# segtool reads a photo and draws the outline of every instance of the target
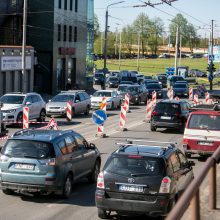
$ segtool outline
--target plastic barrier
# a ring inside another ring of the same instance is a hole
[[[194,104],[200,103],[199,102],[198,94],[195,94],[194,97],[194,101],[193,99]]]
[[[152,94],[152,107],[154,108],[156,105],[157,99],[157,95],[156,91],[153,91]]]
[[[66,113],[66,117],[67,121],[71,121],[72,119],[72,103],[73,102],[69,101],[67,103]]]
[[[126,116],[127,110],[125,106],[121,106],[121,110],[120,117],[119,126],[122,131],[128,130],[125,128],[126,119]]]
[[[171,89],[169,89],[167,93],[168,98],[171,100],[172,100],[174,95],[173,94],[173,90]]]
[[[193,99],[193,88],[189,88],[189,100],[192,101]]]
[[[150,100],[147,101],[146,110],[146,121],[148,121],[149,122],[151,118],[152,110],[152,101]]]
[[[29,107],[23,107],[23,129],[25,129],[29,128]]]

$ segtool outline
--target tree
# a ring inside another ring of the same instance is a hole
[[[100,34],[100,27],[97,15],[95,13],[94,18],[94,38],[96,41],[97,36],[98,38]]]
[[[131,56],[132,51],[133,41],[133,27],[131,25],[127,25],[127,26],[123,28],[122,33],[122,41],[123,45],[125,45],[127,51]]]
[[[143,56],[145,51],[147,39],[148,35],[149,35],[148,32],[150,30],[151,22],[149,18],[146,14],[142,13],[136,18],[136,19],[133,23],[134,30],[135,32],[140,34],[140,40],[142,55]]]

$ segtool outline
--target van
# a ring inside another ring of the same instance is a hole
[[[185,129],[184,133],[183,142],[183,148],[185,153],[187,157],[191,157],[191,154],[198,154],[201,156],[207,156],[212,154],[220,145],[220,112],[218,109],[217,111],[213,110],[202,109],[197,111],[191,112],[188,118]]]

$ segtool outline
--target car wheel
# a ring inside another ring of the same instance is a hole
[[[85,112],[84,113],[85,115],[89,115],[90,109],[89,105],[88,105]]]
[[[119,104],[117,107],[119,110],[121,106],[121,101],[120,99]]]
[[[24,113],[20,112],[17,117],[17,119],[18,127],[21,128],[23,127],[23,114]]]
[[[141,98],[139,96],[137,103],[137,105],[140,105],[141,103]]]
[[[110,215],[110,213],[107,213],[107,211],[100,208],[98,208],[98,217],[102,219],[108,219]]]
[[[72,108],[72,118],[75,117],[75,110],[76,109]]]
[[[98,175],[100,171],[100,162],[97,160],[96,159],[95,165],[92,172],[88,177],[88,179],[89,183],[93,183],[92,184],[96,182],[97,180]]]
[[[41,110],[39,118],[36,120],[39,122],[44,122],[46,117],[46,113],[45,110]]]
[[[114,106],[114,102],[112,102],[111,109],[112,111],[115,107]]]
[[[72,175],[69,174],[66,178],[64,183],[63,188],[62,197],[66,199],[67,199],[71,196],[72,192],[72,186],[73,184]]]
[[[2,189],[2,192],[7,195],[11,195],[15,192],[13,190],[9,189]]]
[[[151,124],[150,127],[151,131],[154,131],[152,132],[156,131],[156,127]]]

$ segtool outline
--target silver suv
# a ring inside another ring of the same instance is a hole
[[[46,113],[46,109],[45,111],[46,104],[40,95],[40,94],[32,92],[30,93],[21,93],[18,92],[14,93],[8,93],[4,95],[0,98],[0,102],[4,103],[3,104],[2,110],[3,116],[3,121],[10,123],[17,123],[21,125],[23,121],[23,107],[28,106],[29,108],[29,119],[36,119],[40,122],[45,121]]]
[[[88,115],[90,110],[91,105],[91,101],[90,97],[85,91],[79,90],[70,90],[68,91],[63,91],[57,95],[52,98],[46,105],[46,114],[47,116],[56,115],[65,116],[66,114],[67,102],[70,101],[72,102],[72,116],[74,116],[76,114],[85,113],[83,114]]]

